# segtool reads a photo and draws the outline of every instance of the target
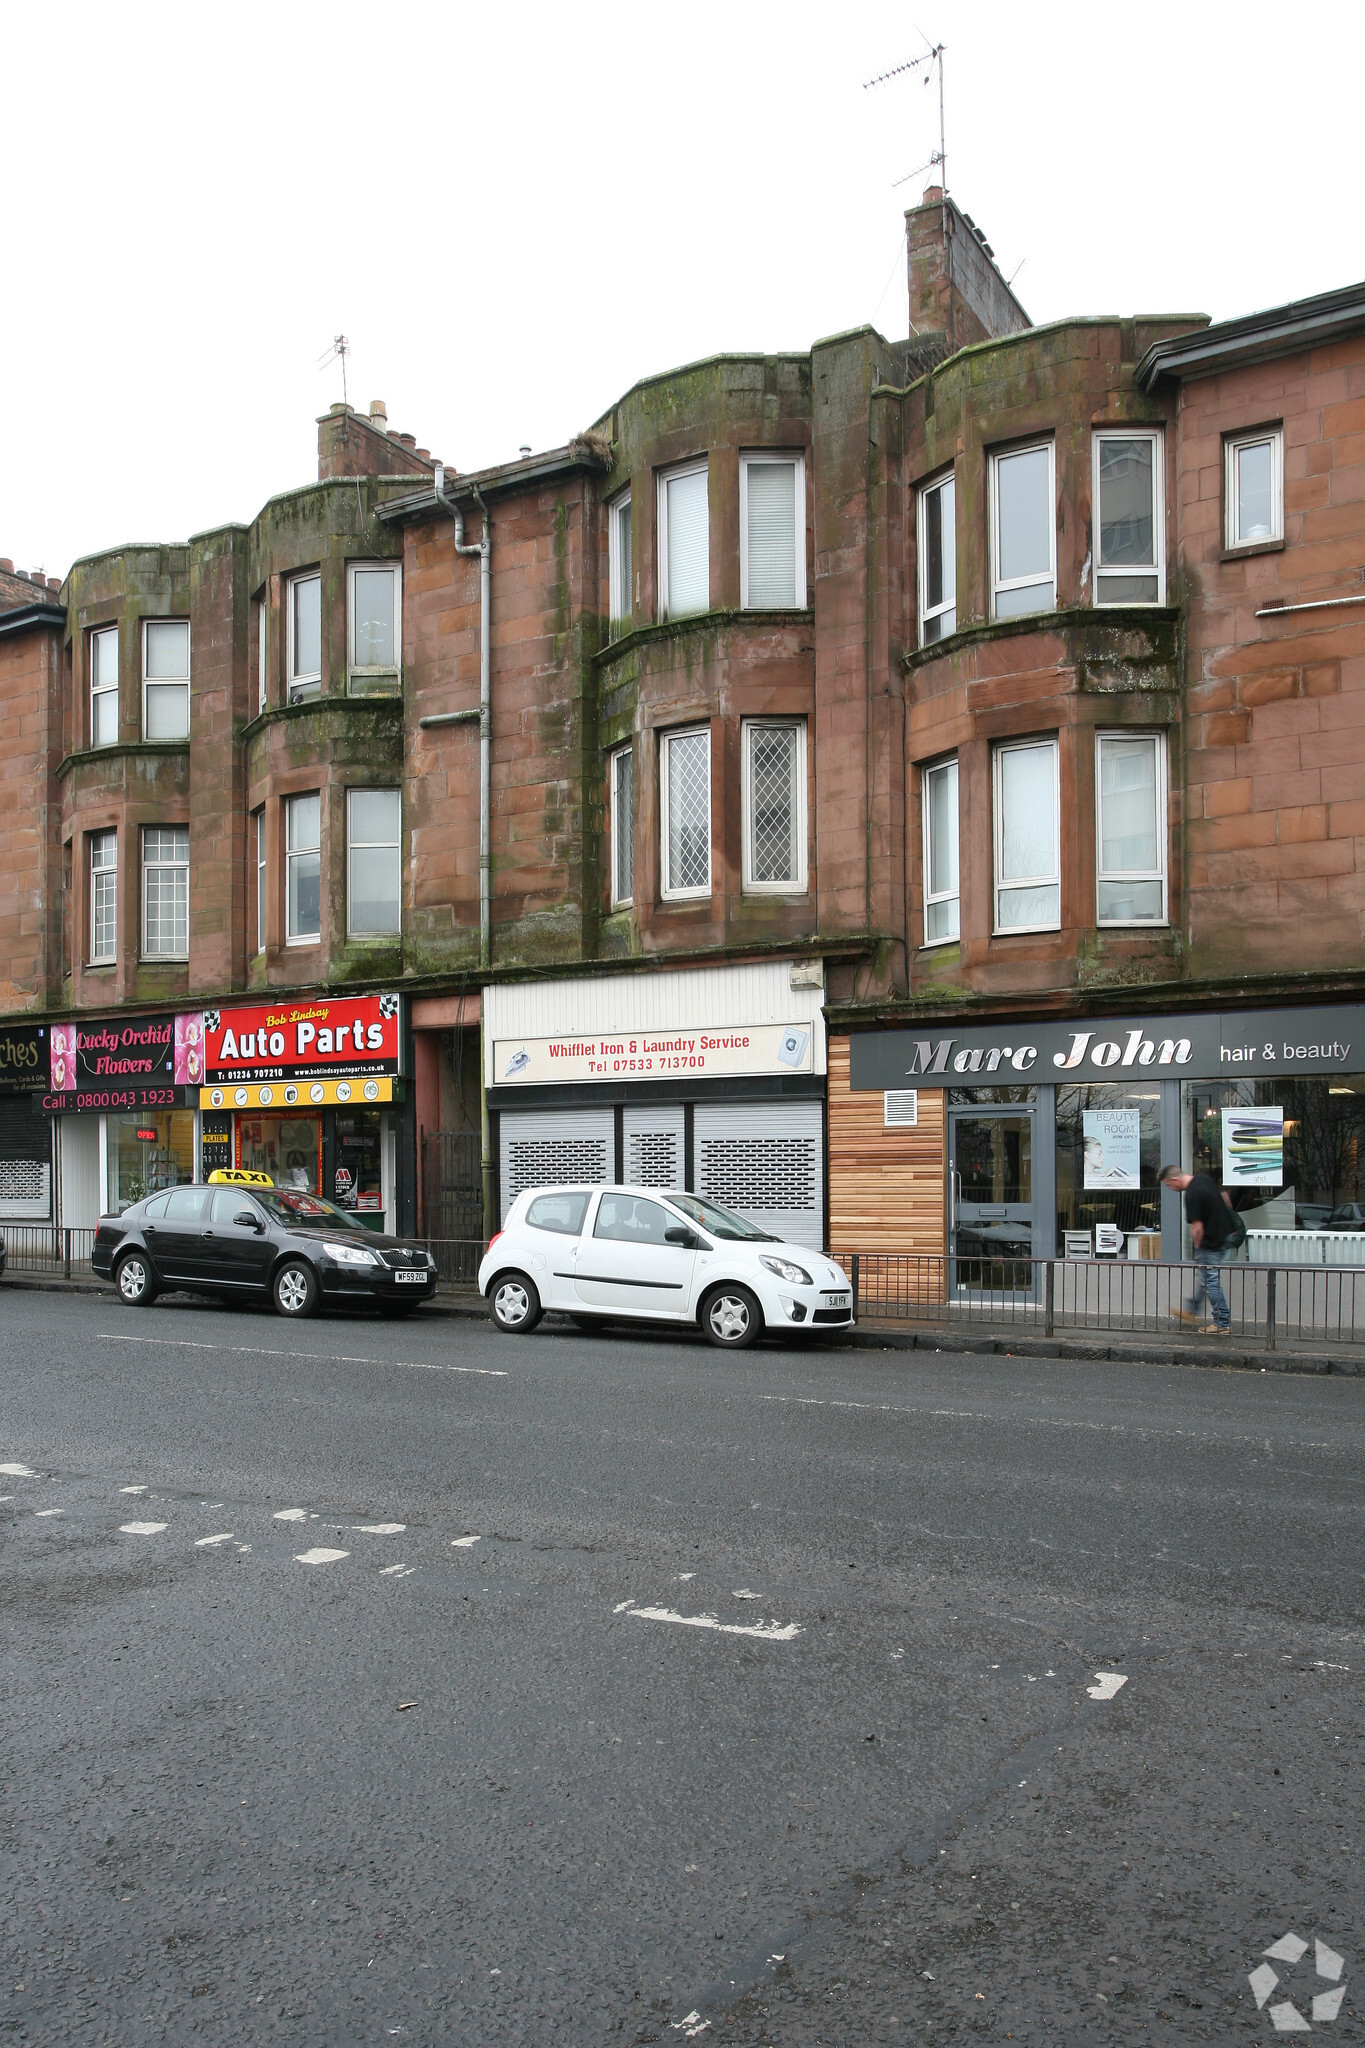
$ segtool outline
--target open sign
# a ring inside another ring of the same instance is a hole
[[[135,1133],[137,1141],[152,1143],[157,1142],[159,1133],[155,1128],[138,1128]]]

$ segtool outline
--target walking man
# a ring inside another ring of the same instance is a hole
[[[1223,1337],[1230,1333],[1230,1308],[1222,1289],[1219,1270],[1235,1247],[1230,1200],[1207,1173],[1192,1174],[1174,1165],[1162,1166],[1160,1177],[1161,1183],[1184,1194],[1185,1215],[1190,1228],[1196,1272],[1195,1291],[1186,1309],[1179,1312],[1184,1322],[1197,1322],[1202,1294],[1212,1317],[1211,1333]]]

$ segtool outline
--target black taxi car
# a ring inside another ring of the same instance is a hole
[[[354,1216],[306,1190],[274,1185],[269,1176],[238,1169],[216,1171],[206,1183],[185,1183],[142,1199],[118,1215],[101,1218],[91,1255],[94,1274],[113,1282],[125,1304],[148,1305],[166,1288],[231,1300],[271,1298],[278,1313],[297,1320],[323,1307],[378,1305],[386,1316],[404,1316],[436,1293],[435,1263],[423,1247],[369,1229]]]

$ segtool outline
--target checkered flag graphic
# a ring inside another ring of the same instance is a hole
[[[396,1017],[398,1013],[400,997],[396,994],[384,994],[379,997],[379,1009],[381,1017],[388,1019]]]
[[[203,1024],[206,1032],[214,1032],[218,1030],[220,1025],[220,1012],[216,1010],[206,1010],[203,1014]]]

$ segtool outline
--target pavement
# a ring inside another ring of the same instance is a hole
[[[284,1322],[168,1297],[149,1310],[5,1285],[0,1291],[0,1521],[5,1739],[0,1748],[0,2041],[23,2043],[715,2043],[778,2048],[916,2040],[1057,2043],[1263,2041],[1284,2030],[1358,2036],[1362,1955],[1362,1494],[1365,1388],[1342,1375],[1210,1372],[1155,1362],[840,1347],[720,1354],[692,1336],[556,1329],[510,1340],[467,1318]]]

